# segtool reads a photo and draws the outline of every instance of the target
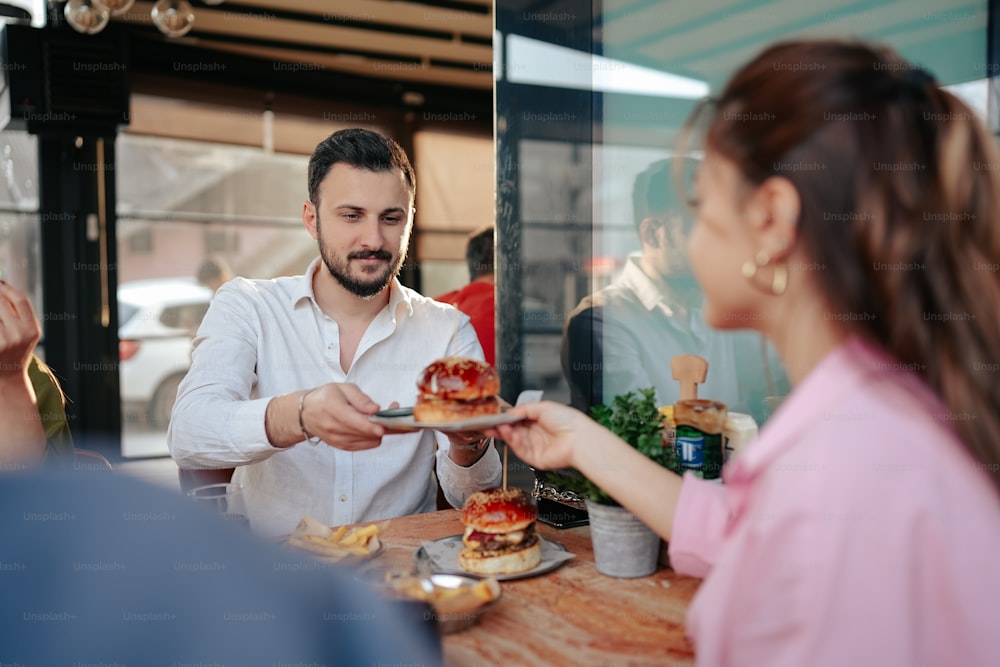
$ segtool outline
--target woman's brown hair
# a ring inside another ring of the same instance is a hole
[[[774,176],[783,176],[795,185],[801,200],[799,240],[818,269],[816,280],[839,319],[886,350],[907,368],[918,372],[946,405],[947,414],[934,416],[948,421],[1000,493],[1000,205],[1000,153],[994,139],[965,103],[938,87],[930,76],[889,49],[859,43],[829,40],[780,43],[769,48],[736,73],[718,98],[707,136],[707,148],[733,161],[752,185]]]

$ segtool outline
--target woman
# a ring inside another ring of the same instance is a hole
[[[48,456],[51,462],[72,461],[73,445],[64,410],[64,398],[58,383],[50,370],[33,352],[42,332],[30,302],[26,296],[4,281],[0,279],[0,471],[38,463]]]
[[[526,462],[540,468],[577,467],[667,539],[676,571],[706,578],[689,610],[688,627],[700,665],[994,665],[996,622],[1000,614],[1000,386],[995,375],[1000,356],[1000,158],[993,139],[965,105],[891,50],[835,41],[776,44],[735,74],[712,110],[697,188],[697,222],[688,246],[693,270],[705,293],[705,318],[715,327],[751,326],[769,337],[796,388],[750,448],[724,470],[724,486],[674,474],[657,467],[577,411],[550,403],[520,406],[511,411],[529,421],[497,430]]]

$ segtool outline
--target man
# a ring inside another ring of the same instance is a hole
[[[494,268],[494,225],[489,225],[473,233],[467,242],[466,257],[471,282],[464,287],[438,296],[436,300],[453,305],[471,318],[471,322],[476,332],[488,363],[495,366],[495,291]]]
[[[653,163],[637,176],[632,190],[634,219],[642,251],[628,258],[621,276],[606,288],[584,298],[568,318],[563,337],[562,364],[571,389],[571,404],[584,411],[594,405],[609,402],[616,394],[654,386],[659,406],[674,403],[679,397],[679,383],[673,379],[670,362],[674,355],[695,354],[709,361],[708,379],[699,389],[699,397],[725,402],[731,411],[751,412],[759,423],[765,418],[764,396],[787,391],[787,383],[776,388],[770,378],[782,375],[757,336],[746,333],[719,332],[711,329],[702,319],[702,295],[687,263],[686,244],[694,219],[673,195],[675,160],[663,160]],[[693,172],[695,160],[683,157],[682,171]]]
[[[198,283],[211,289],[214,293],[224,284],[233,278],[233,274],[227,263],[222,257],[216,256],[212,256],[205,260],[199,267],[196,274],[196,279]]]
[[[332,526],[435,510],[435,472],[448,502],[459,507],[470,493],[499,484],[501,472],[498,455],[485,438],[422,431],[391,435],[368,419],[383,406],[415,404],[418,373],[431,361],[449,354],[484,358],[468,316],[402,286],[397,279],[413,224],[414,174],[406,155],[394,141],[370,130],[352,129],[334,133],[317,147],[308,165],[309,197],[302,209],[303,224],[318,244],[320,255],[301,276],[262,280],[235,279],[218,290],[199,330],[190,370],[180,386],[168,434],[171,454],[182,468],[237,468],[233,481],[243,485],[252,528],[263,534],[287,534],[305,514]]]

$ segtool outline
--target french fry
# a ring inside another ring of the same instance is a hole
[[[374,525],[353,529],[344,536],[341,541],[342,544],[367,544],[368,540],[379,532],[378,526]]]
[[[472,587],[472,591],[475,596],[485,602],[489,602],[496,596],[491,588],[490,583],[486,580],[481,580]]]
[[[346,560],[359,560],[370,557],[380,551],[381,545],[378,535],[381,529],[380,524],[373,524],[352,528],[342,526],[332,529],[309,517],[305,517],[288,539],[288,544],[322,557],[330,562],[340,562]]]
[[[432,594],[425,591],[419,577],[411,574],[394,577],[387,576],[386,583],[395,594],[404,598],[429,602],[433,605],[437,613],[442,614],[464,613],[471,612],[498,597],[500,593],[499,584],[495,578],[484,579],[472,585],[465,585],[451,588],[434,585]]]
[[[367,526],[361,527],[354,529],[354,533],[359,539],[368,538],[372,536],[376,535],[380,532],[378,525],[372,524]]]

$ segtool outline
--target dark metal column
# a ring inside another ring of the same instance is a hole
[[[546,12],[525,10],[521,4],[498,2],[495,7],[497,31],[504,43],[500,47],[502,76],[495,83],[495,125],[497,172],[496,209],[496,303],[497,365],[504,399],[514,401],[522,389],[536,389],[541,387],[525,387],[526,365],[523,303],[534,281],[578,271],[588,257],[575,258],[569,267],[537,260],[526,260],[527,249],[537,250],[541,243],[551,242],[553,230],[566,233],[558,243],[584,247],[590,256],[593,212],[581,212],[582,216],[567,221],[568,210],[549,210],[549,220],[525,220],[521,212],[532,208],[536,215],[551,205],[546,202],[526,207],[521,183],[521,166],[524,159],[524,145],[529,142],[563,143],[572,147],[589,171],[592,158],[590,147],[600,141],[600,95],[587,90],[511,82],[509,74],[515,66],[509,59],[507,37],[516,35],[587,54],[596,53],[600,47],[594,40],[592,27],[595,16],[601,16],[601,0],[572,4],[573,11]],[[564,170],[568,165],[552,164],[552,170]]]
[[[523,365],[524,357],[521,328],[523,293],[522,234],[520,216],[519,166],[520,160],[518,147],[520,136],[516,98],[516,88],[499,80],[497,84],[497,97],[506,99],[509,105],[496,111],[496,151],[497,171],[495,253],[495,301],[496,365],[501,381],[501,395],[512,403],[523,388]]]
[[[67,397],[67,412],[77,446],[95,449],[115,458],[120,457],[121,419],[118,366],[117,259],[115,227],[115,134],[81,135],[65,132],[39,133],[39,181],[44,308],[47,361],[60,379]]]

